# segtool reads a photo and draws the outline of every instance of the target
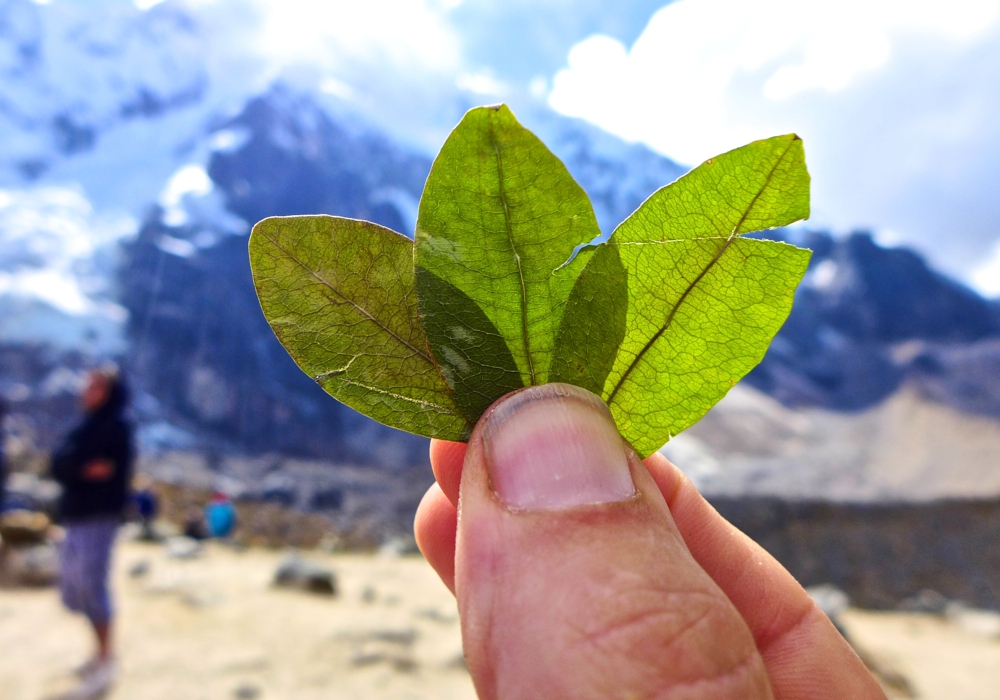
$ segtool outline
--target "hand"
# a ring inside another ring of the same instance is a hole
[[[621,440],[606,406],[593,394],[569,385],[553,384],[512,393],[493,406],[478,424],[468,445],[433,440],[430,457],[436,478],[418,509],[414,531],[423,554],[458,599],[466,658],[479,696],[484,700],[736,699],[829,700],[884,698],[884,693],[848,644],[790,574],[765,551],[722,518],[679,470],[657,453],[642,462]]]
[[[103,481],[111,477],[114,472],[114,465],[110,460],[100,458],[89,461],[84,467],[81,473],[82,479],[86,481]]]

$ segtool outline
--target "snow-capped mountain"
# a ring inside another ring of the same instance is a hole
[[[187,196],[183,217],[161,209],[150,215],[135,241],[125,245],[127,261],[119,277],[128,310],[133,364],[147,391],[176,423],[200,427],[245,449],[286,451],[395,464],[424,459],[424,442],[378,426],[329,399],[291,363],[262,318],[251,282],[244,236],[220,231],[218,216],[202,217],[198,212],[199,197]],[[227,145],[214,150],[205,170],[212,183],[204,188],[223,200],[230,215],[247,222],[274,215],[322,213],[369,219],[403,232],[413,232],[419,197],[432,160],[399,146],[377,132],[358,130],[335,121],[312,97],[277,85],[207,137]],[[580,123],[546,117],[544,123],[555,149],[595,195],[595,202],[608,231],[667,179],[674,179],[682,170],[674,164],[600,134]]]
[[[278,63],[254,45],[263,12],[252,1],[203,4],[174,0],[159,3],[99,0],[40,3],[29,0],[0,1],[0,237],[0,300],[2,339],[21,342],[36,339],[74,349],[87,337],[89,351],[99,354],[121,352],[124,314],[110,280],[120,242],[135,235],[151,206],[159,206],[166,225],[180,226],[191,219],[207,223],[214,232],[245,233],[267,203],[249,212],[238,193],[230,191],[231,203],[223,201],[206,171],[215,154],[239,148],[247,132],[241,127],[222,129],[255,98],[268,92],[277,81],[291,88],[286,92],[310,95],[310,113],[334,115],[339,126],[355,135],[385,124],[385,99],[373,105],[332,76]],[[570,122],[529,101],[532,107],[527,119],[591,185],[599,218],[609,228],[657,186],[675,178],[683,170],[641,147],[629,146],[581,122]],[[466,108],[487,99],[451,85],[446,92],[423,101],[440,103],[441,138]],[[394,186],[375,195],[383,206],[401,210],[400,229],[411,232],[422,181],[405,190]],[[393,63],[353,61],[349,66],[338,53],[340,72],[358,82],[392,84]],[[429,71],[424,77],[426,90],[440,89],[440,79]],[[527,9],[490,7],[487,16]],[[600,8],[596,5],[580,15],[592,23]],[[475,14],[456,19],[474,31]],[[428,159],[434,148],[410,149]],[[295,206],[290,200],[276,206],[283,211]],[[401,114],[395,124],[411,121]]]
[[[19,405],[65,411],[65,405],[46,403],[72,388],[75,369],[96,358],[114,356],[126,362],[138,390],[137,410],[146,446],[193,446],[234,452],[286,452],[396,467],[425,461],[425,441],[377,425],[330,399],[293,365],[261,316],[249,275],[245,237],[253,222],[274,214],[328,213],[371,219],[402,232],[412,233],[418,200],[434,153],[386,128],[341,85],[270,74],[250,54],[230,55],[213,47],[211,15],[193,15],[182,2],[163,2],[145,11],[125,2],[37,4],[28,0],[0,1],[0,359],[0,391]],[[939,274],[909,250],[884,249],[863,234],[839,237],[791,230],[783,235],[815,250],[813,265],[788,324],[748,383],[787,405],[858,411],[878,404],[909,382],[934,401],[986,416],[1000,416],[1000,307]],[[527,102],[519,115],[561,158],[590,195],[605,235],[657,188],[677,178],[685,168],[642,148]],[[476,104],[471,93],[458,90],[442,101],[442,114]],[[40,428],[45,443],[62,423],[54,419]]]
[[[134,235],[143,212],[155,202],[173,174],[187,162],[203,159],[205,125],[239,93],[210,83],[209,70],[201,58],[208,37],[180,7],[165,4],[144,12],[131,3],[107,1],[45,5],[25,0],[0,1],[0,241],[0,308],[3,312],[2,337],[7,342],[37,341],[100,355],[120,353],[125,349],[122,331],[127,312],[118,303],[113,281],[121,240]]]
[[[327,398],[294,367],[263,322],[249,281],[244,240],[251,224],[267,215],[324,212],[369,218],[411,233],[432,152],[398,145],[325,78],[316,83],[288,73],[277,81],[253,54],[229,54],[214,47],[219,34],[212,17],[181,2],[163,2],[145,10],[125,1],[41,4],[25,0],[5,0],[0,11],[0,344],[35,354],[32,362],[6,361],[0,391],[15,399],[42,400],[45,367],[74,366],[103,357],[125,358],[140,389],[138,406],[150,443],[189,444],[200,437],[233,449],[276,449],[390,462],[421,460],[422,444],[394,433],[398,439],[370,441],[371,431],[383,431]],[[587,125],[536,108],[523,115],[591,190],[599,218],[607,232],[657,187],[677,177],[683,169],[641,147],[628,145]],[[456,92],[444,108],[459,115],[480,99]],[[372,458],[365,445],[381,443],[385,456]],[[63,380],[59,390],[71,390],[73,381]]]

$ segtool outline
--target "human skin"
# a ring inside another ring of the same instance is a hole
[[[710,698],[802,700],[885,698],[884,693],[848,644],[790,574],[764,550],[721,517],[678,469],[658,453],[642,461],[618,435],[609,412],[599,397],[569,385],[546,385],[508,394],[483,415],[468,444],[431,441],[431,460],[436,479],[418,509],[414,532],[423,554],[458,599],[466,658],[479,696],[484,700],[558,699],[706,700]]]
[[[110,392],[110,380],[100,372],[95,371],[88,374],[87,378],[80,396],[80,404],[84,411],[88,413],[93,413],[100,409],[107,400]]]

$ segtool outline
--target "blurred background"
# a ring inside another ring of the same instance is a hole
[[[133,0],[0,0],[0,395],[6,400],[7,511],[50,512],[55,496],[46,475],[49,451],[78,419],[76,399],[86,368],[115,359],[131,381],[142,472],[160,497],[163,534],[177,534],[215,490],[233,497],[241,518],[232,543],[192,558],[156,545],[129,544],[117,559],[127,646],[117,698],[203,697],[470,697],[451,599],[412,553],[412,512],[430,481],[426,440],[375,424],[328,397],[289,360],[260,313],[245,253],[249,228],[265,216],[322,213],[369,219],[412,236],[419,198],[433,155],[469,107],[503,101],[556,152],[590,196],[607,234],[650,194],[705,159],[754,139],[795,131],[803,138],[813,182],[813,217],[773,236],[813,249],[812,264],[790,318],[762,363],[704,419],[663,448],[724,514],[778,557],[826,605],[895,697],[1000,698],[1000,276],[1000,0],[619,0]],[[52,564],[42,537],[34,554],[9,555],[1,615],[0,696],[42,698],[86,646],[48,588]],[[333,573],[337,597],[273,597],[266,584],[290,546]]]

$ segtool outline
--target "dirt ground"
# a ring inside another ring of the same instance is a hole
[[[339,594],[335,597],[270,587],[271,578],[284,553],[257,549],[238,552],[211,545],[200,558],[192,560],[167,559],[161,546],[126,542],[117,551],[114,579],[119,601],[121,676],[110,700],[333,699],[375,700],[380,698],[460,700],[475,698],[462,656],[455,601],[422,559],[415,557],[386,558],[375,555],[326,555],[309,552],[308,559],[332,568],[338,576]],[[90,645],[85,624],[62,610],[54,590],[0,591],[0,694],[3,700],[42,700],[70,687],[72,670],[84,661]],[[150,572],[141,578],[130,578],[128,571],[145,560]]]
[[[906,679],[915,692],[911,695],[902,694],[887,688],[890,698],[916,697],[925,700],[1000,700],[1000,638],[991,638],[964,629],[940,616],[927,614],[848,610],[840,618],[852,641],[863,654],[880,666],[896,672]]]
[[[475,696],[462,659],[459,628],[454,600],[420,557],[308,553],[307,558],[335,570],[340,590],[336,598],[270,587],[271,576],[285,553],[255,549],[239,552],[211,545],[198,560],[167,559],[162,546],[125,542],[118,548],[114,581],[120,606],[121,678],[110,700],[341,699],[472,700]],[[1000,641],[977,636],[934,616],[850,610],[842,620],[854,640],[881,663],[905,676],[918,697],[933,700],[997,700],[1000,696]],[[73,669],[84,661],[90,644],[84,624],[61,609],[54,590],[0,591],[0,696],[5,700],[43,700],[71,686]],[[136,578],[128,573],[144,561],[149,572]]]

